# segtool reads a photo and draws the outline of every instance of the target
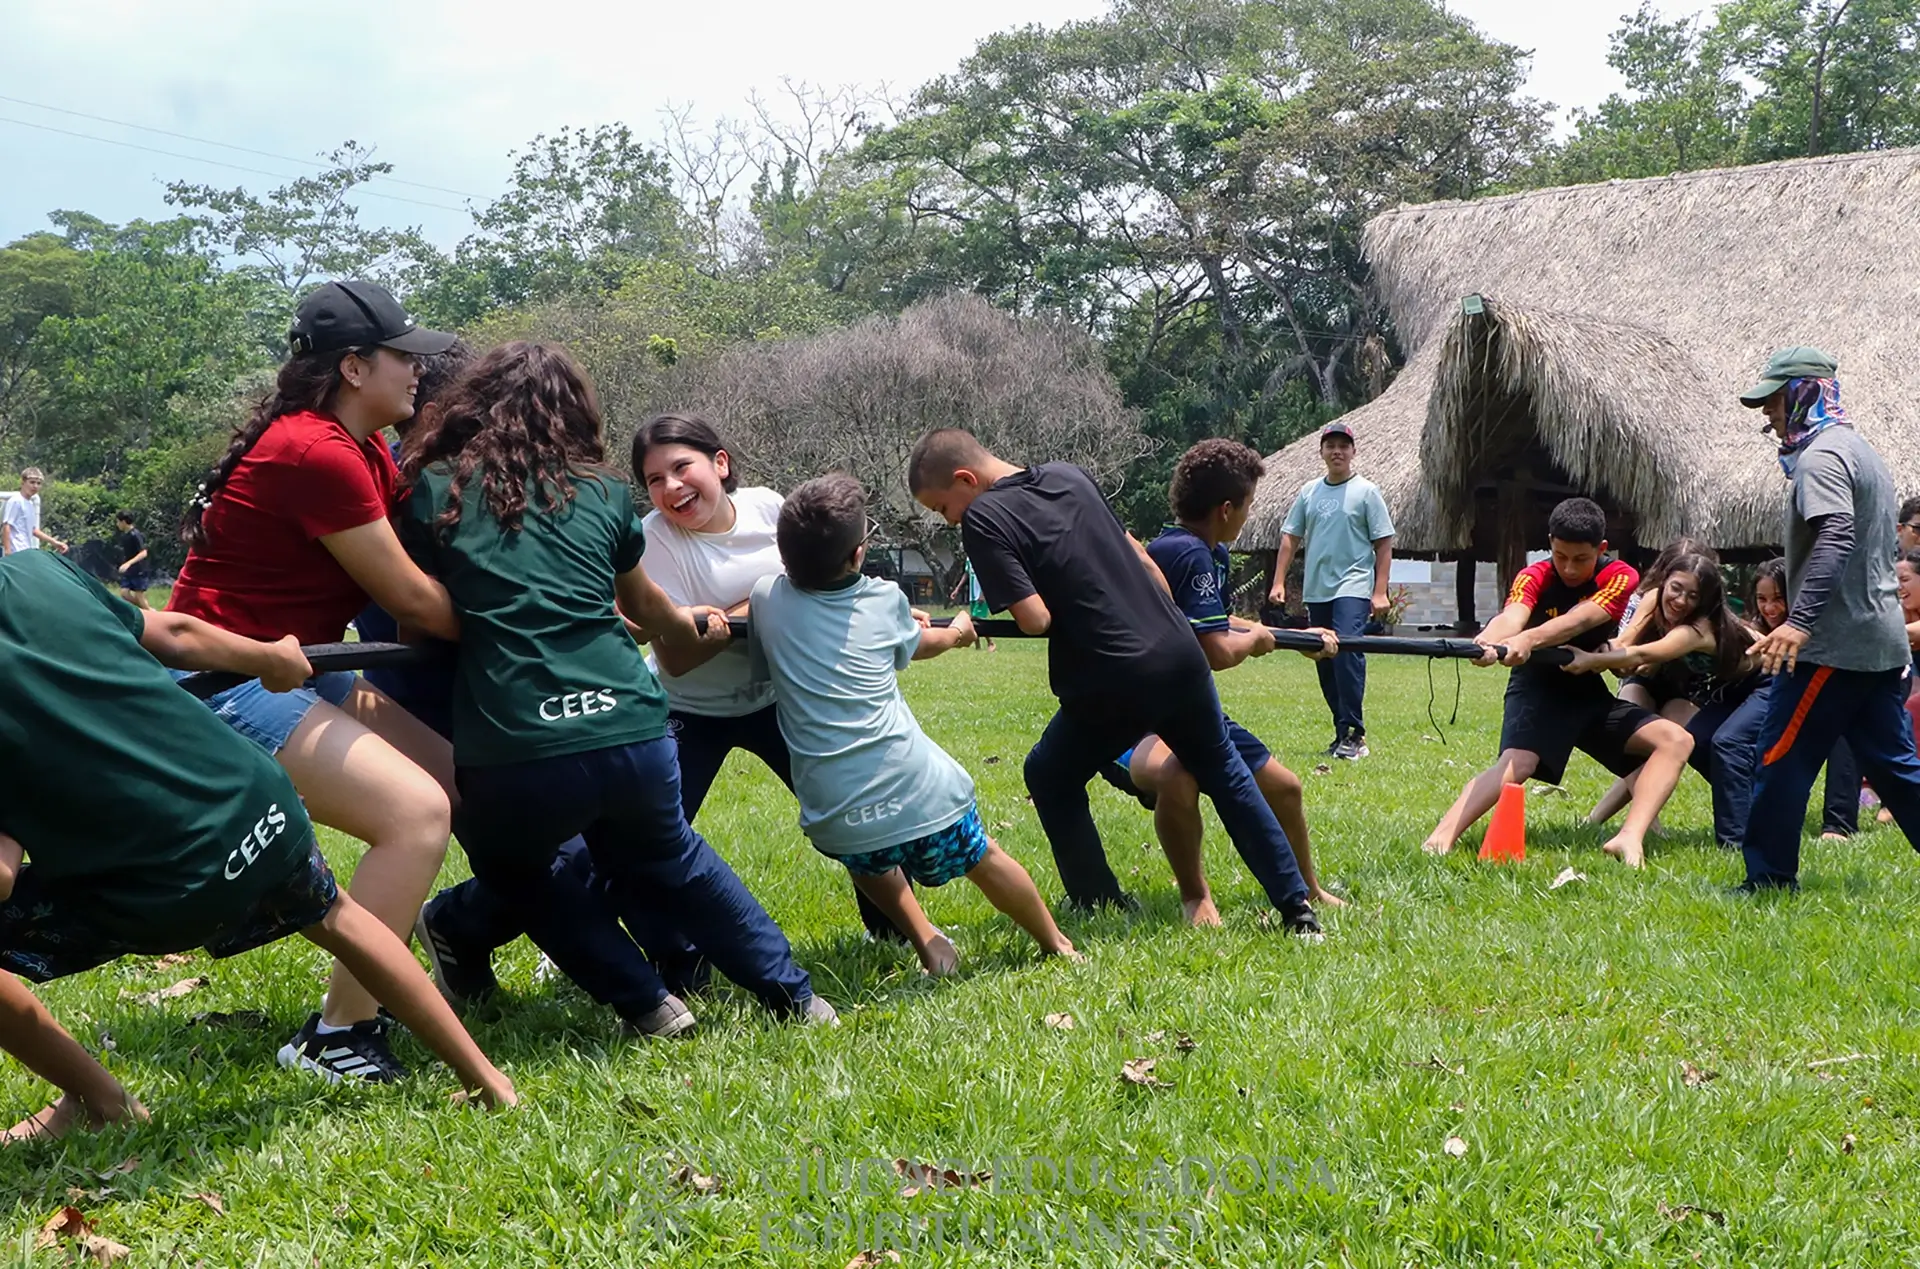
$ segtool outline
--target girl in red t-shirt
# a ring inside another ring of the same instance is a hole
[[[381,431],[413,415],[419,356],[446,351],[454,337],[416,328],[386,290],[361,281],[324,285],[299,306],[291,335],[293,355],[199,492],[182,529],[191,549],[168,606],[250,638],[277,639],[293,633],[304,643],[336,641],[370,597],[407,626],[444,639],[458,638],[458,623],[445,589],[410,561],[389,520],[398,472]],[[450,835],[451,750],[447,742],[356,675],[323,674],[293,693],[269,694],[256,680],[211,698],[209,704],[234,728],[269,750],[289,773],[313,820],[363,840],[368,846],[351,884],[351,894],[405,940],[441,865]],[[384,1083],[405,1074],[391,1054],[374,998],[338,964],[322,1007],[280,1053],[281,1064],[312,1069],[335,1081],[350,1076]]]

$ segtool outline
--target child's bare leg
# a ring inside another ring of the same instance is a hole
[[[0,1133],[0,1145],[38,1137],[58,1137],[81,1127],[92,1128],[127,1119],[147,1120],[146,1109],[61,1027],[23,982],[11,974],[0,970],[0,1048],[16,1057],[25,1067],[61,1090],[61,1096],[44,1110]]]
[[[1647,757],[1636,777],[1634,796],[1621,831],[1603,846],[1604,852],[1635,868],[1643,866],[1646,835],[1662,807],[1677,785],[1692,749],[1693,739],[1684,728],[1669,720],[1659,719],[1644,726],[1632,737],[1627,747],[1628,753]]]
[[[856,889],[879,907],[898,929],[905,933],[928,975],[942,976],[953,973],[958,967],[958,953],[949,939],[930,923],[900,868],[894,868],[883,874],[873,876],[848,870]]]
[[[1587,816],[1587,824],[1603,824],[1610,820],[1632,800],[1635,776],[1618,777]]]
[[[1030,876],[1022,866],[1008,855],[990,837],[986,854],[966,875],[998,910],[1010,917],[1035,939],[1045,954],[1081,959],[1072,944],[1060,930]]]
[[[1137,745],[1128,772],[1136,786],[1155,794],[1154,824],[1156,837],[1169,863],[1181,896],[1184,918],[1194,927],[1216,927],[1222,924],[1205,876],[1203,860],[1204,824],[1200,813],[1198,784],[1158,738],[1150,738]]]
[[[1470,781],[1422,846],[1427,853],[1444,854],[1451,850],[1462,834],[1497,804],[1504,785],[1522,783],[1533,775],[1538,763],[1538,755],[1526,750],[1508,750],[1501,754],[1494,765]]]
[[[517,1105],[515,1088],[477,1046],[401,938],[344,891],[323,921],[302,931],[303,936],[334,955],[340,964],[404,1025],[458,1074],[464,1084],[490,1105]]]
[[[1320,884],[1313,864],[1308,829],[1304,813],[1303,783],[1295,773],[1271,757],[1254,775],[1256,782],[1288,838],[1299,870],[1308,888],[1310,901],[1328,906],[1346,906],[1346,901],[1326,890]]]

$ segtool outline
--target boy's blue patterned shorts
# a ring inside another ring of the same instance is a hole
[[[834,856],[852,872],[864,875],[881,875],[899,866],[914,883],[935,888],[963,875],[979,864],[987,852],[989,843],[976,807],[971,807],[958,822],[943,830],[911,841],[865,853]]]

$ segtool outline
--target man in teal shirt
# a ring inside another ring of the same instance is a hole
[[[1287,602],[1286,579],[1295,554],[1305,545],[1303,596],[1311,623],[1345,639],[1363,634],[1370,618],[1385,611],[1394,527],[1378,486],[1353,474],[1355,447],[1352,427],[1336,420],[1321,429],[1320,452],[1328,474],[1305,484],[1286,516],[1271,597],[1276,606]],[[1364,724],[1365,658],[1359,653],[1347,653],[1317,663],[1321,689],[1335,720],[1335,739],[1326,752],[1338,758],[1357,759],[1368,756]]]

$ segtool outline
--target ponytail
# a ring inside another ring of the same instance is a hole
[[[257,403],[247,423],[236,431],[227,450],[197,489],[182,518],[180,537],[190,547],[205,546],[204,516],[246,455],[276,420],[292,413],[323,410],[335,395],[341,381],[340,363],[349,351],[370,358],[372,349],[354,349],[293,356],[280,368],[273,391]]]

